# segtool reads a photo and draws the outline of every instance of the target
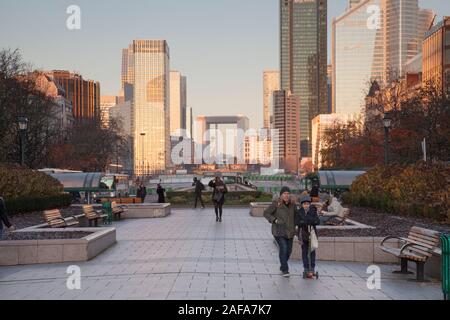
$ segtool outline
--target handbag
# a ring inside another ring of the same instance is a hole
[[[216,191],[218,192],[215,192],[213,199],[216,202],[220,202],[222,199],[224,195],[221,191]]]
[[[317,235],[314,228],[311,227],[310,236],[310,238],[311,252],[315,251],[319,248],[319,244]]]

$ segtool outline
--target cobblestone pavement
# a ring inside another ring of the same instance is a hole
[[[397,266],[381,266],[382,273],[381,290],[368,290],[367,285],[367,265],[355,263],[318,262],[318,269],[321,275],[319,280],[303,280],[301,275],[302,269],[299,261],[290,261],[292,277],[288,279],[280,277],[277,249],[270,232],[270,226],[264,218],[252,218],[246,209],[225,209],[223,224],[216,223],[212,209],[198,210],[181,209],[172,211],[172,215],[165,219],[127,220],[116,223],[118,243],[91,261],[78,264],[81,269],[81,290],[68,290],[66,285],[68,264],[38,265],[11,267],[0,267],[0,299],[160,299],[177,300],[181,299],[212,300],[259,300],[264,299],[277,300],[318,299],[322,300],[349,299],[442,299],[439,283],[419,283],[408,281],[407,277],[390,274]]]

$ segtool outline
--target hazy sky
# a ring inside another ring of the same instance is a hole
[[[0,48],[20,48],[25,59],[39,69],[66,69],[79,72],[86,78],[100,81],[103,95],[117,95],[120,87],[121,51],[134,39],[167,39],[171,52],[171,69],[180,71],[188,77],[188,105],[194,109],[194,115],[223,115],[243,113],[250,117],[252,127],[260,127],[262,123],[262,73],[264,69],[279,69],[279,17],[278,0],[127,0],[49,0],[41,1],[19,0],[0,0]],[[66,29],[67,7],[74,4],[80,6],[82,13],[82,28],[76,32]],[[421,7],[434,9],[439,15],[450,15],[450,0],[421,0]],[[328,0],[329,20],[344,12],[347,0]]]

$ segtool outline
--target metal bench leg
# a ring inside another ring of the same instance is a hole
[[[395,271],[392,273],[397,274],[413,274],[413,272],[409,272],[408,269],[408,260],[406,259],[401,259],[401,270],[399,271]]]
[[[416,263],[417,267],[417,279],[415,280],[422,282],[424,281],[424,265],[426,265],[422,262],[418,262]]]

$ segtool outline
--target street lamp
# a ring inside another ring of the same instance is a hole
[[[383,122],[385,133],[385,165],[387,166],[389,163],[389,132],[392,126],[392,120],[389,115],[388,113],[385,113],[383,120]]]
[[[20,140],[21,158],[21,165],[25,167],[25,143],[26,133],[28,129],[28,123],[29,121],[27,117],[22,116],[17,118],[17,122],[20,136]]]

